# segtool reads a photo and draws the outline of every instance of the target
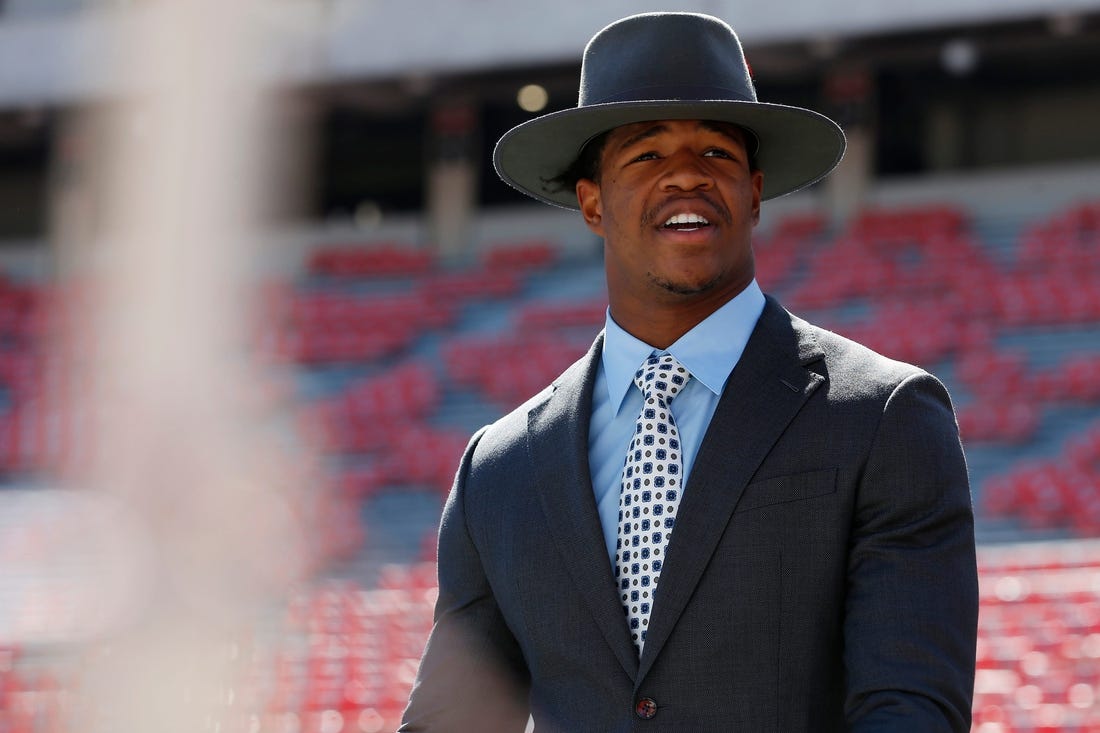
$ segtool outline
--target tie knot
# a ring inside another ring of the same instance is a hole
[[[691,373],[670,354],[666,354],[659,356],[649,356],[636,373],[634,380],[643,393],[644,398],[658,397],[668,403],[681,391],[691,377]]]

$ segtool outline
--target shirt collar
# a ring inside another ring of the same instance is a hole
[[[765,297],[754,279],[744,290],[682,336],[666,350],[659,350],[641,341],[621,328],[613,319],[608,308],[605,320],[605,337],[602,358],[610,403],[617,412],[633,382],[634,375],[643,360],[652,354],[671,353],[702,384],[716,395],[720,395],[727,379],[740,357],[765,305]]]

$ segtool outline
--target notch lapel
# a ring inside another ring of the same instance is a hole
[[[805,323],[790,315],[770,298],[741,358],[727,382],[685,487],[678,519],[671,538],[637,678],[641,682],[680,617],[720,539],[747,484],[776,441],[824,377],[805,368],[806,364],[823,357]]]
[[[638,660],[630,639],[624,614],[618,600],[611,566],[604,550],[605,543],[594,496],[588,458],[588,438],[592,401],[592,389],[602,350],[603,338],[601,333],[586,355],[563,374],[554,384],[551,395],[528,413],[528,450],[537,478],[535,487],[552,536],[569,574],[606,640],[627,673],[633,678],[637,672]],[[570,507],[571,511],[561,511],[562,507]]]

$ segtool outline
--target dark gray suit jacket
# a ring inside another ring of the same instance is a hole
[[[972,508],[966,469],[949,396],[937,380],[913,366],[895,362],[792,316],[771,299],[731,375],[686,484],[642,658],[637,660],[617,597],[586,462],[592,387],[603,339],[547,389],[471,439],[441,520],[437,616],[401,731],[522,732],[530,712],[538,733],[760,731],[969,731],[976,639],[977,591]],[[654,702],[656,714],[645,720],[635,710],[643,698]]]

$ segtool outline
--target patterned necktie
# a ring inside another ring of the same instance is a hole
[[[622,476],[615,574],[633,642],[640,656],[642,651],[667,543],[674,525],[681,492],[682,466],[679,436],[669,405],[672,400],[692,376],[672,355],[650,356],[635,375],[635,382],[643,393],[643,405],[626,458]]]

